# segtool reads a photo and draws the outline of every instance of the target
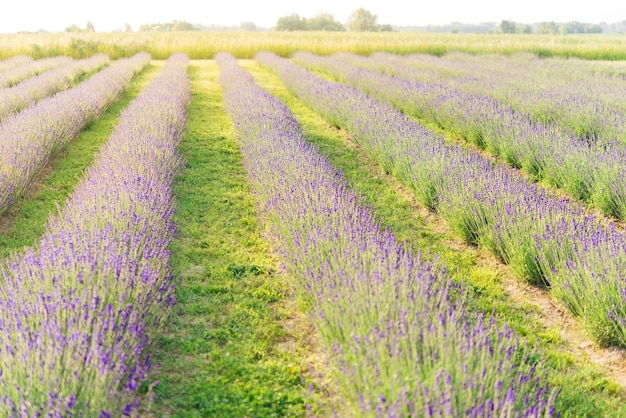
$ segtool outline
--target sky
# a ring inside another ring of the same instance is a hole
[[[220,1],[202,0],[162,0],[144,1],[122,0],[0,0],[0,4],[5,3],[0,14],[0,33],[11,33],[21,31],[35,31],[42,29],[54,32],[61,31],[73,24],[84,27],[88,20],[92,22],[97,32],[120,30],[127,22],[136,31],[142,23],[164,23],[177,20],[195,23],[237,26],[244,21],[254,22],[259,27],[272,27],[279,17],[295,13],[309,18],[320,12],[331,13],[338,21],[345,23],[352,10],[362,7],[378,15],[378,23],[402,26],[419,26],[431,24],[499,22],[505,19],[521,23],[531,23],[544,21],[597,23],[604,22],[611,23],[626,20],[626,3],[622,0],[515,0],[325,0],[311,0],[299,2],[280,0],[224,0]]]

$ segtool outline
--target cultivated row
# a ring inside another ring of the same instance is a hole
[[[32,62],[33,58],[29,56],[23,55],[17,55],[4,60],[0,61],[0,72],[3,72],[19,66],[24,64],[28,62]]]
[[[68,63],[72,61],[72,58],[62,56],[58,57],[46,58],[34,61],[27,61],[21,65],[0,73],[0,88],[8,87],[17,83],[27,78],[40,73],[60,66]]]
[[[592,335],[603,344],[626,345],[626,284],[621,273],[626,265],[626,237],[613,226],[605,226],[581,205],[558,199],[523,179],[506,167],[492,163],[478,154],[454,145],[447,145],[444,139],[411,120],[387,103],[376,101],[355,88],[331,82],[273,54],[261,53],[256,56],[261,63],[274,69],[285,83],[298,97],[332,123],[345,129],[382,165],[415,191],[418,200],[444,217],[458,233],[470,242],[484,244],[520,276],[532,282],[549,284],[554,295],[560,299],[576,314],[580,316]]]
[[[225,106],[238,130],[244,162],[262,219],[271,226],[271,235],[289,272],[299,281],[299,292],[312,306],[314,323],[324,340],[337,372],[335,376],[342,395],[339,413],[367,416],[464,416],[473,417],[513,415],[520,416],[550,416],[555,394],[550,391],[539,365],[528,363],[532,352],[519,342],[516,335],[505,326],[501,328],[465,310],[463,290],[453,286],[442,268],[400,245],[389,231],[381,229],[373,214],[349,187],[342,175],[304,139],[300,126],[286,106],[257,86],[230,55],[220,54],[216,58],[221,71],[220,82],[225,94]]]
[[[374,70],[360,68],[350,64],[347,60],[362,64],[365,59],[345,54],[339,57],[326,58],[304,53],[297,53],[294,59],[311,67],[322,68],[350,84],[380,99],[387,100],[403,111],[433,123],[488,151],[516,168],[523,167],[534,180],[546,180],[575,198],[591,204],[610,216],[626,220],[626,150],[622,144],[615,141],[611,143],[584,142],[553,126],[533,122],[525,115],[515,111],[496,100],[480,94],[463,92],[444,84],[432,83],[421,83],[404,78],[386,75]],[[384,68],[392,66],[387,63]]]
[[[36,247],[10,257],[2,267],[3,284],[0,288],[0,400],[0,415],[5,416],[55,416],[114,417],[136,415],[140,406],[139,389],[150,369],[149,347],[161,331],[174,302],[174,280],[169,270],[169,245],[176,231],[172,219],[174,205],[171,188],[173,177],[182,167],[182,159],[175,148],[186,126],[186,105],[190,99],[190,85],[186,71],[188,60],[183,54],[170,57],[157,79],[123,111],[118,124],[60,213],[49,218],[44,235]],[[145,63],[145,56],[134,59],[134,65]]]
[[[19,113],[4,119],[0,126],[0,214],[4,211],[28,186],[53,155],[61,149],[88,123],[100,115],[118,96],[128,85],[133,75],[144,67],[150,61],[150,56],[144,52],[131,58],[120,60],[73,88],[43,100]]]
[[[0,121],[10,115],[26,108],[44,98],[52,95],[69,87],[72,81],[76,80],[79,76],[93,72],[108,64],[110,60],[108,56],[103,54],[97,54],[89,58],[71,62],[55,69],[44,72],[11,87],[0,90]]]
[[[598,63],[575,59],[542,59],[530,54],[524,54],[511,57],[497,56],[474,56],[458,53],[448,54],[442,58],[420,55],[413,55],[406,58],[381,53],[373,55],[370,64],[381,66],[388,73],[418,81],[426,82],[433,76],[438,77],[440,83],[459,91],[478,94],[495,99],[538,123],[555,125],[570,135],[590,142],[597,141],[604,142],[619,139],[622,143],[626,142],[626,118],[624,114],[626,107],[626,83],[622,78],[609,75],[611,71],[620,70],[604,62]],[[625,71],[622,63],[621,72]]]

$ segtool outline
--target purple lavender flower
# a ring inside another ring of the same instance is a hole
[[[310,303],[314,322],[327,347],[328,354],[339,371],[335,378],[346,405],[357,407],[356,416],[405,416],[408,411],[423,411],[427,416],[464,415],[466,411],[491,403],[498,415],[512,410],[521,415],[532,409],[548,413],[550,392],[539,394],[535,379],[545,382],[529,359],[534,353],[518,341],[514,334],[467,311],[462,301],[467,296],[462,289],[453,285],[441,265],[404,248],[389,231],[381,228],[374,215],[348,185],[342,176],[314,146],[306,142],[299,125],[285,105],[258,87],[230,55],[221,54],[215,57],[221,70],[220,83],[224,91],[225,107],[239,133],[244,164],[262,217],[270,228],[269,237],[281,255],[288,271],[297,280],[304,298]],[[263,60],[288,72],[294,83],[301,85],[310,99],[321,99],[320,107],[339,124],[365,127],[369,123],[385,124],[389,117],[381,110],[373,120],[364,112],[351,121],[352,113],[342,103],[355,107],[372,106],[373,102],[356,95],[349,88],[323,83],[306,75],[277,57],[266,55]],[[526,394],[533,400],[532,405],[523,405]],[[494,391],[499,380],[502,388],[501,394]],[[509,350],[519,355],[506,355]]]
[[[136,392],[151,368],[148,350],[164,324],[175,301],[174,292],[175,281],[170,273],[168,246],[176,232],[172,219],[174,204],[171,188],[173,177],[182,167],[182,159],[175,148],[186,126],[186,105],[190,99],[190,84],[186,70],[189,58],[176,53],[166,63],[159,76],[123,111],[118,125],[60,212],[48,220],[45,233],[35,249],[28,248],[6,260],[2,267],[3,285],[0,291],[0,366],[3,391],[0,406],[0,415],[49,416],[117,416],[135,414],[140,406],[140,396]],[[127,75],[109,82],[121,88],[135,69],[112,69]],[[121,65],[145,65],[148,56]],[[94,87],[107,81],[104,75]]]

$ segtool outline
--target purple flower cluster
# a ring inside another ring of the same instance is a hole
[[[48,221],[45,233],[35,248],[13,255],[3,264],[0,296],[0,415],[25,417],[42,416],[104,417],[136,415],[141,402],[138,390],[150,369],[149,347],[162,329],[174,303],[174,280],[170,272],[168,246],[176,232],[172,217],[174,209],[171,185],[174,176],[182,167],[183,161],[175,148],[186,127],[186,105],[190,99],[190,85],[187,73],[188,57],[176,53],[167,62],[158,77],[122,113],[119,123],[60,212]],[[133,65],[143,65],[136,58]]]
[[[549,284],[555,296],[580,317],[593,337],[601,343],[626,346],[626,281],[623,274],[626,264],[626,235],[616,227],[606,225],[606,220],[593,216],[580,204],[555,197],[522,178],[510,168],[496,164],[476,153],[466,150],[455,144],[448,145],[444,139],[411,120],[388,103],[379,102],[353,87],[331,82],[273,54],[259,52],[256,59],[277,72],[285,84],[307,104],[332,123],[345,129],[386,169],[414,190],[418,199],[446,219],[455,230],[469,242],[483,244],[524,279],[536,284]]]
[[[464,301],[467,295],[463,289],[452,285],[440,264],[403,247],[388,230],[383,230],[372,213],[349,187],[345,179],[314,146],[305,141],[300,126],[286,106],[257,86],[231,55],[219,54],[216,58],[221,71],[220,82],[225,94],[225,107],[238,130],[244,162],[262,219],[269,224],[270,235],[281,255],[287,271],[298,280],[298,291],[310,305],[317,330],[323,337],[336,372],[335,378],[346,405],[357,416],[553,416],[556,392],[550,390],[541,371],[541,363],[531,361],[535,353],[519,341],[514,332],[467,311]],[[318,91],[331,91],[329,86],[317,83]]]
[[[149,54],[142,53],[130,58],[120,60],[72,89],[61,92],[3,120],[0,126],[0,214],[4,211],[27,187],[52,156],[61,149],[88,123],[100,115],[118,96],[128,85],[133,75],[144,67],[150,60]]]
[[[622,143],[616,142],[582,141],[561,128],[531,121],[527,115],[516,111],[499,101],[484,94],[468,91],[457,83],[446,82],[426,83],[414,81],[424,73],[422,69],[413,70],[402,65],[402,58],[382,55],[369,59],[343,53],[334,57],[319,57],[309,53],[297,53],[294,57],[298,62],[328,71],[354,86],[380,99],[387,100],[403,111],[420,117],[456,134],[482,148],[516,168],[522,167],[536,180],[544,180],[565,191],[572,197],[594,205],[608,215],[626,220],[626,152]],[[351,63],[393,73],[401,73],[402,77],[386,75],[374,70],[357,67]]]
[[[32,105],[42,99],[63,90],[67,89],[72,81],[78,78],[79,76],[93,72],[108,64],[110,60],[108,56],[103,54],[97,54],[89,58],[71,62],[55,69],[44,72],[11,87],[0,90],[0,121],[12,114]]]
[[[59,67],[72,61],[70,57],[59,56],[61,57],[46,58],[34,61],[27,61],[20,65],[7,70],[0,73],[0,88],[3,88],[11,86],[27,78],[48,70]]]

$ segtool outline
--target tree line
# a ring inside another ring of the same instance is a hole
[[[302,17],[296,13],[279,18],[274,29],[280,31],[344,31],[346,30],[358,32],[381,32],[392,31],[391,25],[387,24],[377,24],[377,15],[363,8],[359,8],[352,12],[345,25],[335,19],[331,13],[320,13],[311,18]]]

